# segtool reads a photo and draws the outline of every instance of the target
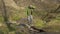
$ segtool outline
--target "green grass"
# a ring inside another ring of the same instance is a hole
[[[55,19],[51,21],[50,21],[45,28],[47,29],[44,29],[50,32],[60,32],[60,20],[59,19]]]
[[[45,25],[43,21],[39,19],[35,19],[35,21],[34,22],[36,23],[34,23],[35,27],[39,28],[43,28]]]
[[[17,15],[16,15],[11,19],[15,21],[21,19],[19,18],[22,18]]]

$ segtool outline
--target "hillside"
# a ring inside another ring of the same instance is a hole
[[[29,24],[27,22],[29,22],[27,21],[27,14],[26,11],[29,5],[31,5],[35,7],[35,9],[33,10],[33,14],[32,15],[33,15],[33,25],[34,25],[34,27],[38,28],[38,29],[43,29],[44,31],[48,31],[48,32],[60,32],[60,0],[3,0],[4,1],[4,3],[2,2],[2,0],[0,0],[0,30],[1,32],[5,32],[5,34],[10,33],[11,34],[12,33],[12,34],[18,31],[20,32],[19,30],[21,30],[22,28],[19,29],[19,27],[16,26],[19,25],[20,23]],[[12,26],[12,28],[14,28],[14,30],[10,32],[7,26],[6,23],[5,23],[6,21],[4,21],[4,16],[7,16],[7,17],[5,17],[7,20],[10,21],[8,22],[9,23],[9,22],[13,24],[9,26]],[[24,28],[24,33],[26,33],[27,32],[27,34],[30,33],[28,32],[29,29],[28,28]],[[5,4],[5,7],[4,7],[4,4]],[[26,29],[26,32],[25,32],[25,29]],[[5,14],[5,13],[7,13]],[[4,8],[5,8],[5,9]],[[28,30],[27,29],[28,29]],[[22,33],[23,33],[23,32]]]

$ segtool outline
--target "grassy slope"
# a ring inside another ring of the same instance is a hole
[[[44,27],[47,31],[59,31],[60,33],[60,22],[59,24],[60,20],[56,20],[59,19],[60,17],[56,19],[53,20],[47,24],[46,27],[45,26],[45,23],[44,25],[43,20],[40,19],[38,15],[37,18],[35,14],[34,17],[34,23],[35,21],[34,25],[38,28]],[[12,7],[8,7],[8,11],[12,11],[10,12],[9,13],[9,18],[11,21],[15,21],[20,19],[21,18],[25,18],[26,16],[25,10],[19,9],[21,10],[16,10],[16,9]],[[3,31],[4,29],[4,32],[8,31],[6,27],[4,25],[2,28],[0,27],[2,30]],[[3,19],[1,16],[0,18],[0,22],[4,22],[2,21]],[[56,7],[53,5],[51,4],[50,8],[51,10],[53,6]],[[13,32],[15,31],[11,32],[9,33],[15,33]],[[46,5],[49,6],[49,5],[50,4]],[[36,14],[39,12],[35,13]],[[42,12],[42,11],[41,10],[41,12]],[[47,27],[47,25],[48,25],[48,26]],[[6,29],[5,30],[5,28],[6,28]],[[50,29],[49,30],[49,28],[50,28]]]

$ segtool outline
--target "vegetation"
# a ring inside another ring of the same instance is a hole
[[[42,29],[47,32],[60,32],[60,1],[56,0],[57,1],[51,0],[47,0],[43,1],[37,0],[38,1],[34,0],[30,0],[32,1],[26,0],[4,0],[6,1],[3,0],[5,5],[4,7],[3,2],[2,4],[1,0],[0,1],[0,8],[1,6],[0,11],[0,34],[18,34],[16,33],[21,34],[29,34],[30,32],[34,32],[36,30],[30,31],[30,29],[26,26],[25,25],[27,24],[28,24],[28,23],[27,18],[27,13],[26,10],[31,11],[30,9],[27,9],[30,4],[31,4],[36,8],[34,9],[33,10],[33,15],[32,13],[33,17],[33,26],[37,28],[38,29]],[[24,26],[23,24],[23,26],[20,26],[20,24],[23,22]],[[21,19],[22,19],[24,21],[20,22]],[[25,19],[26,17],[26,20],[23,19]],[[17,22],[18,20],[19,22]],[[25,22],[26,22],[27,22],[26,24]],[[12,1],[12,2],[11,3],[11,1]],[[18,9],[18,7],[19,7],[19,8]],[[32,34],[33,33],[31,33],[31,34]]]

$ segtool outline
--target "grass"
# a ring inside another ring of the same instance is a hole
[[[3,22],[3,18],[4,17],[0,16],[0,23]]]
[[[60,17],[57,18],[59,19],[55,19],[47,24],[49,25],[47,27],[46,24],[42,21],[44,20],[39,19],[39,17],[37,16],[36,18],[36,13],[33,14],[34,19],[34,23],[33,23],[35,27],[40,29],[41,28],[45,27],[45,25],[47,29],[45,30],[50,31],[60,31]],[[11,16],[10,14],[9,19],[11,19],[13,21],[20,20],[18,19],[23,18],[27,17],[26,10],[25,12],[26,9],[21,11],[14,9],[10,8],[12,9],[11,12]],[[10,34],[15,34],[15,30],[10,32],[9,31],[5,26],[1,27],[0,28],[1,32],[4,32],[5,34],[9,33]],[[3,18],[4,17],[0,16],[0,22],[3,22]],[[43,12],[39,13],[38,15],[42,14],[41,15],[43,15],[43,13],[44,13],[45,16],[45,12]],[[17,26],[13,24],[12,27],[15,28]],[[50,29],[47,28],[50,27]],[[9,8],[9,7],[8,6],[8,8]],[[38,12],[37,11],[37,13],[38,13]]]
[[[11,17],[13,18],[11,19],[15,21],[21,19],[19,18],[22,18],[17,15],[13,16],[15,17]]]
[[[43,28],[45,26],[44,22],[40,19],[37,18],[35,19],[34,20],[35,23],[34,24],[35,27],[39,28]]]
[[[7,25],[4,25],[0,26],[0,32],[3,32],[4,34],[8,34],[9,31],[7,27],[5,26]]]
[[[55,19],[53,20],[47,24],[46,28],[45,26],[46,29],[44,29],[50,32],[60,32],[60,20],[58,19],[59,20]]]

